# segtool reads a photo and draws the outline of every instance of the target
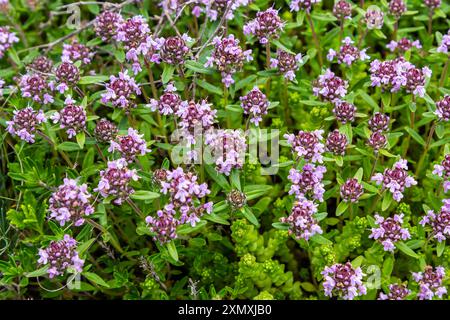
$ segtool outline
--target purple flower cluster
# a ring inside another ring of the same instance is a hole
[[[0,59],[4,57],[6,51],[15,43],[19,42],[19,40],[14,32],[10,32],[8,25],[3,27],[0,27]]]
[[[61,129],[65,129],[69,139],[73,137],[78,133],[83,132],[86,127],[86,118],[87,120],[86,112],[82,106],[76,105],[74,100],[69,96],[65,101],[65,107],[60,111],[55,113],[50,117],[54,123],[59,123]]]
[[[354,105],[348,102],[344,101],[336,101],[334,104],[333,113],[337,120],[343,124],[350,123],[354,121],[357,109]]]
[[[338,20],[351,19],[352,9],[352,4],[344,0],[339,0],[337,1],[336,1],[333,7],[333,14]]]
[[[294,235],[297,240],[304,239],[307,241],[316,234],[322,234],[323,232],[317,221],[313,216],[317,211],[317,205],[311,201],[303,199],[296,202],[293,207],[291,213],[288,217],[283,217],[279,220],[283,223],[289,224],[289,234]]]
[[[147,148],[147,143],[142,137],[144,136],[138,133],[138,131],[130,127],[128,130],[128,134],[123,136],[120,135],[116,137],[116,140],[111,140],[108,150],[110,152],[118,151],[124,159],[130,163],[134,161],[138,155],[142,156],[151,151],[151,150]]]
[[[181,103],[178,110],[176,114],[180,119],[179,126],[184,136],[190,144],[195,144],[196,141],[194,131],[197,129],[201,131],[203,130],[206,131],[213,125],[216,120],[216,110],[211,108],[211,104],[207,103],[206,100],[202,100],[199,104],[194,101],[186,102]]]
[[[446,122],[450,121],[450,95],[445,95],[444,98],[439,101],[436,102],[436,108],[435,113],[441,121],[446,121]]]
[[[120,205],[124,200],[128,199],[130,194],[134,193],[134,189],[128,185],[132,180],[136,182],[139,178],[135,169],[129,169],[127,166],[128,164],[126,160],[122,158],[119,159],[114,161],[109,161],[107,169],[100,171],[100,176],[101,178],[96,189],[94,189],[95,192],[99,192],[103,197],[112,197],[115,204]]]
[[[170,196],[169,204],[165,206],[166,211],[173,214],[177,211],[179,211],[181,215],[179,219],[182,224],[189,223],[193,226],[195,226],[205,212],[209,214],[212,210],[213,203],[209,202],[202,204],[199,203],[202,198],[206,197],[210,192],[206,183],[199,184],[197,176],[190,172],[185,173],[182,168],[179,167],[171,171],[167,169],[165,179],[161,181],[161,192]]]
[[[199,0],[195,1],[198,3],[192,10],[193,15],[198,18],[204,12],[208,18],[212,21],[216,21],[221,15],[226,14],[226,19],[230,20],[234,18],[234,13],[238,8],[242,6],[246,6],[252,2],[252,0]],[[228,13],[226,10],[228,7]]]
[[[53,88],[52,84],[47,81],[47,77],[42,74],[36,73],[31,74],[26,74],[22,76],[20,80],[19,85],[23,98],[30,98],[34,101],[44,104],[54,103],[54,99],[52,93]]]
[[[378,86],[384,89],[390,89],[391,92],[397,92],[404,88],[408,93],[412,93],[422,98],[425,94],[425,84],[426,78],[431,78],[431,71],[427,66],[421,69],[417,68],[412,64],[404,59],[402,56],[393,60],[387,60],[382,62],[378,60],[373,60],[370,66],[372,86]]]
[[[323,286],[325,295],[329,297],[336,296],[341,297],[346,300],[353,300],[355,297],[365,295],[367,291],[362,281],[363,275],[362,271],[360,267],[356,268],[353,267],[350,262],[343,264],[335,264],[330,267],[325,267],[321,274],[323,275],[324,279]]]
[[[377,185],[383,185],[383,189],[388,189],[392,194],[395,201],[399,202],[403,197],[403,193],[405,189],[417,184],[417,181],[412,177],[408,175],[408,168],[406,160],[400,159],[393,165],[392,169],[386,168],[383,174],[378,173],[373,176],[371,180],[376,182]]]
[[[245,114],[250,116],[250,122],[254,123],[257,127],[262,120],[262,116],[267,114],[267,111],[270,104],[265,94],[260,91],[258,87],[255,86],[251,91],[244,96],[240,97],[241,105],[243,109]]]
[[[445,276],[445,269],[441,266],[434,268],[434,271],[432,266],[426,266],[424,272],[413,272],[413,278],[418,284],[420,288],[420,292],[418,294],[418,298],[421,300],[431,300],[435,297],[441,298],[447,293],[447,289],[442,283]]]
[[[104,41],[109,41],[116,37],[119,26],[123,23],[123,19],[121,15],[117,13],[107,10],[100,13],[96,18],[94,24],[94,30],[97,36],[101,38],[103,42]]]
[[[401,240],[406,240],[411,238],[410,233],[406,228],[402,228],[403,220],[403,214],[397,215],[397,214],[392,217],[385,218],[377,214],[375,216],[375,223],[379,226],[376,228],[372,228],[369,238],[373,238],[382,244],[385,251],[393,252],[395,249],[395,243]]]
[[[443,177],[444,181],[443,185],[444,189],[444,192],[447,192],[450,188],[450,154],[446,154],[443,160],[440,165],[438,164],[434,165],[433,175],[434,174],[440,176],[438,177]]]
[[[365,15],[364,20],[368,29],[381,29],[384,23],[384,13],[378,8],[374,6],[373,8],[369,7]]]
[[[291,11],[295,11],[297,12],[302,9],[303,10],[307,11],[305,12],[310,12],[311,9],[314,4],[321,2],[321,0],[292,0],[290,3],[290,7]]]
[[[145,219],[151,233],[153,233],[153,240],[160,243],[162,245],[171,241],[172,240],[177,238],[176,230],[177,226],[181,224],[180,220],[175,218],[176,213],[171,205],[167,205],[163,210],[157,210],[157,217],[147,216]]]
[[[344,63],[349,66],[358,59],[362,61],[369,60],[370,58],[366,53],[367,48],[361,50],[354,46],[352,41],[350,37],[346,37],[342,42],[343,43],[338,52],[330,48],[327,57],[328,61],[332,61],[336,58],[338,63],[340,64]]]
[[[405,284],[390,284],[389,287],[389,292],[388,294],[380,293],[379,295],[379,299],[377,300],[404,300],[411,292],[407,287]]]
[[[39,257],[38,263],[42,265],[49,265],[49,269],[47,271],[49,278],[53,278],[56,276],[62,275],[69,269],[73,269],[78,273],[82,272],[82,268],[84,264],[84,260],[80,259],[77,250],[77,242],[70,236],[66,234],[62,240],[50,242],[49,246],[44,249],[39,249]]]
[[[181,37],[179,36],[169,37],[165,39],[161,39],[160,48],[160,57],[163,62],[173,65],[177,66],[184,63],[185,59],[188,54],[190,50],[186,43],[193,40],[184,33]]]
[[[372,148],[373,148],[375,153],[377,153],[380,149],[384,148],[387,144],[387,139],[385,134],[382,133],[384,132],[378,131],[374,131],[376,132],[372,132],[368,140],[368,142],[367,144]]]
[[[104,143],[108,143],[114,139],[115,139],[118,132],[118,129],[116,125],[106,119],[103,118],[98,121],[94,130],[94,134],[97,141]]]
[[[443,205],[439,213],[437,215],[433,210],[429,210],[425,216],[421,219],[420,223],[422,226],[429,225],[432,229],[432,233],[433,237],[439,241],[439,242],[446,241],[447,238],[450,238],[450,199],[443,199]]]
[[[335,129],[335,130],[329,133],[326,142],[326,150],[336,155],[344,155],[349,142],[348,142],[347,138],[345,134],[340,133],[338,129]]]
[[[326,101],[334,102],[338,101],[347,94],[348,82],[337,76],[328,68],[324,74],[319,76],[318,79],[313,82],[313,95],[317,96]]]
[[[368,122],[369,127],[371,131],[389,132],[390,117],[388,115],[380,113],[381,112],[376,112]]]
[[[34,71],[36,71],[42,73],[47,73],[47,74],[51,72],[53,67],[53,62],[52,60],[45,56],[37,56],[29,65],[29,67]]]
[[[425,0],[423,1],[426,6],[430,9],[433,10],[440,7],[441,5],[441,0]]]
[[[316,130],[311,132],[305,131],[299,131],[297,135],[291,134],[285,134],[284,136],[291,147],[293,153],[309,162],[316,163],[322,163],[323,159],[322,155],[324,151],[325,147],[322,141],[323,130]]]
[[[163,115],[168,115],[176,113],[179,109],[180,105],[182,101],[180,97],[176,92],[177,90],[173,84],[169,83],[165,89],[163,95],[160,96],[159,100],[151,99],[149,106],[153,112],[157,110]]]
[[[92,195],[88,192],[86,184],[78,185],[77,180],[66,178],[63,180],[64,184],[59,186],[57,190],[52,194],[49,200],[49,205],[50,217],[59,222],[62,227],[68,222],[73,222],[75,226],[80,226],[85,222],[84,217],[94,213],[94,208],[90,203],[89,199]]]
[[[244,51],[239,45],[239,40],[235,38],[232,34],[227,37],[215,37],[213,41],[214,48],[210,56],[205,64],[206,68],[215,65],[222,76],[222,81],[228,88],[234,81],[232,77],[234,73],[235,73],[242,69],[244,62],[253,60],[253,57],[251,56],[252,50],[248,50]]]
[[[66,61],[61,63],[56,69],[55,74],[58,85],[54,88],[62,94],[70,88],[77,84],[80,78],[80,72],[77,66],[71,63]],[[53,83],[50,83],[53,88]]]
[[[401,53],[405,52],[409,50],[414,47],[417,49],[421,49],[423,47],[422,46],[419,40],[412,41],[407,38],[403,37],[398,41],[391,40],[389,44],[385,46],[392,52],[393,52],[397,50]]]
[[[389,4],[389,13],[397,19],[399,19],[407,10],[407,8],[405,2],[402,0],[391,0]]]
[[[235,168],[239,169],[243,167],[245,159],[245,154],[247,146],[245,136],[241,130],[225,129],[227,130],[212,130],[206,135],[205,142],[210,148],[212,156],[215,161],[217,171],[226,175],[230,174],[232,169]]]
[[[281,50],[277,50],[277,58],[270,58],[270,68],[277,68],[280,73],[284,75],[285,78],[291,81],[295,80],[295,73],[299,68],[299,64],[303,63],[302,54],[294,54]]]
[[[342,201],[346,202],[350,202],[354,203],[357,202],[362,195],[363,193],[363,187],[358,181],[356,178],[349,178],[340,188],[340,194],[342,198]]]
[[[69,62],[74,63],[79,60],[84,65],[90,64],[91,60],[95,54],[86,46],[81,44],[77,41],[72,41],[72,44],[64,44],[62,54],[61,60],[64,62]]]
[[[12,120],[6,122],[7,127],[7,131],[11,134],[17,136],[21,139],[29,143],[35,143],[35,133],[38,125],[46,121],[45,115],[42,110],[36,111],[31,107],[27,107],[19,110],[14,110],[14,115]]]
[[[258,38],[261,44],[267,44],[272,39],[277,39],[280,33],[284,27],[284,23],[278,15],[278,11],[272,8],[268,8],[267,10],[263,11],[258,11],[254,20],[252,20],[245,25],[244,26],[243,31],[245,35],[253,34]]]
[[[312,164],[307,164],[303,166],[302,172],[293,168],[290,169],[288,177],[292,184],[290,188],[289,194],[295,194],[296,198],[300,200],[305,199],[308,195],[313,199],[323,203],[323,195],[325,191],[324,186],[322,182],[324,173],[326,172],[326,168],[323,166],[316,166]]]
[[[102,98],[101,101],[106,104],[106,103],[111,102],[114,107],[118,107],[124,109],[127,113],[132,108],[136,106],[134,100],[136,95],[140,95],[141,91],[138,84],[136,84],[135,79],[128,75],[127,71],[123,72],[119,72],[118,77],[111,75],[109,83],[106,84],[106,92],[101,95]]]
[[[443,35],[441,42],[441,43],[437,49],[437,52],[444,53],[448,54],[447,53],[449,52],[450,44],[450,28],[447,33],[448,34]]]

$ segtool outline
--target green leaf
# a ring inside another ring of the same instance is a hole
[[[319,213],[315,213],[313,216],[318,222],[324,219],[328,216],[328,213],[326,212],[317,212]]]
[[[310,238],[311,241],[318,244],[325,245],[330,245],[334,243],[331,241],[319,234],[315,234],[314,236]]]
[[[180,235],[186,235],[197,231],[201,229],[205,226],[206,226],[207,222],[203,220],[200,220],[194,227],[189,224],[189,223],[181,225],[177,228],[177,234]]]
[[[364,171],[362,167],[358,169],[354,176],[354,178],[358,180],[359,183],[361,183],[363,176]]]
[[[93,76],[85,76],[81,77],[79,83],[80,85],[93,84],[99,83],[100,84],[104,82],[109,80],[109,76],[103,75],[97,75]]]
[[[125,52],[122,50],[116,50],[114,53],[115,58],[121,63],[123,63],[125,60]]]
[[[81,150],[82,149],[84,148],[84,146],[86,138],[85,134],[84,132],[80,132],[76,134],[76,139],[78,144]]]
[[[85,155],[84,159],[83,160],[82,166],[83,170],[87,169],[93,165],[94,163],[95,151],[93,147],[89,148]]]
[[[343,157],[339,155],[337,156],[335,156],[335,161],[337,165],[337,166],[342,167],[343,163]]]
[[[204,65],[198,62],[191,60],[185,62],[185,67],[197,73],[206,74],[213,74],[215,73],[213,69],[206,68]]]
[[[178,262],[179,258],[176,246],[174,241],[171,241],[166,244],[166,245],[168,252],[171,258]]]
[[[230,175],[230,179],[231,185],[240,191],[241,191],[241,185],[239,173],[239,170],[235,169],[233,169]]]
[[[340,216],[341,215],[348,209],[349,204],[347,202],[341,201],[336,209],[336,216]]]
[[[384,260],[383,264],[382,273],[386,278],[389,278],[393,270],[394,264],[394,260],[393,256],[389,256]]]
[[[230,225],[230,223],[224,218],[217,214],[215,214],[214,212],[203,216],[204,219],[212,222],[221,224],[226,225]]]
[[[109,288],[109,286],[100,276],[95,273],[89,272],[83,272],[82,274],[90,281],[93,283],[97,284],[104,287]]]
[[[163,72],[161,78],[163,84],[165,84],[169,82],[172,79],[175,68],[174,66],[166,64],[164,67]]]
[[[245,218],[251,222],[253,224],[258,227],[260,226],[260,225],[257,219],[250,208],[251,207],[245,206],[241,209],[241,211]]]
[[[274,222],[276,223],[272,223],[272,226],[277,229],[284,230],[288,230],[290,226],[288,223]]]
[[[200,79],[197,79],[196,82],[199,86],[211,93],[221,96],[223,95],[223,90],[219,87],[213,85],[208,82],[205,81]]]
[[[436,252],[438,257],[440,257],[443,253],[445,249],[446,245],[446,242],[445,241],[441,241],[437,243],[436,248]]]
[[[221,174],[220,174],[210,165],[205,164],[204,166],[206,171],[211,178],[221,187],[226,191],[230,191],[231,188],[226,178]]]
[[[302,288],[304,290],[308,292],[315,292],[316,290],[315,286],[309,282],[304,282],[300,283],[300,285]]]
[[[417,254],[402,241],[399,241],[395,243],[395,246],[401,251],[405,254],[411,257],[418,259],[421,257]]]
[[[131,194],[130,197],[131,198],[135,200],[151,200],[156,199],[160,197],[160,195],[159,193],[143,190],[138,190]]]
[[[273,187],[269,185],[247,185],[244,187],[244,191],[247,200],[251,200],[259,197],[265,194],[271,190],[273,189]]]
[[[57,147],[58,150],[67,151],[77,151],[81,150],[79,145],[78,143],[70,142],[64,142],[60,144]]]
[[[47,265],[43,267],[34,271],[25,274],[25,275],[27,278],[38,277],[42,276],[46,274],[47,274],[47,270],[49,269],[49,266]]]
[[[358,93],[359,96],[367,103],[373,108],[376,110],[380,109],[379,108],[378,104],[374,101],[372,97],[370,97],[367,93],[362,90],[359,90]]]
[[[405,127],[405,129],[411,136],[414,140],[420,144],[420,145],[425,146],[425,141],[416,131],[409,127]]]
[[[382,211],[386,211],[390,206],[393,200],[392,194],[390,192],[386,192],[383,198],[381,207]]]

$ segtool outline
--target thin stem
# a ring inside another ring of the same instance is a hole
[[[376,157],[371,170],[371,175],[370,173],[369,180],[372,177],[375,171],[376,167],[379,157],[379,152],[377,152],[376,155]]]
[[[145,215],[143,213],[137,206],[130,198],[127,198],[126,201],[135,212],[143,219],[145,219]]]
[[[343,36],[344,32],[344,20],[346,19],[342,18],[341,17],[340,24],[339,40],[339,43],[343,42],[342,41]]]
[[[69,166],[70,168],[74,168],[74,166],[72,162],[68,156],[64,151],[60,150],[57,149],[55,144],[51,139],[50,137],[49,137],[41,131],[37,129],[37,133],[42,137],[48,142],[50,143],[55,150],[57,150]]]
[[[434,11],[432,10],[429,11],[428,22],[428,34],[431,35],[432,33],[432,23]]]
[[[283,107],[285,116],[285,120],[286,124],[291,124],[290,111],[288,100],[288,81],[285,77],[284,79],[283,90],[282,89],[283,95]]]
[[[306,16],[311,29],[313,39],[316,47],[318,58],[318,60],[320,68],[323,66],[322,53],[319,40],[317,34],[316,34],[312,19],[309,13],[306,13]]]
[[[392,38],[392,40],[396,41],[397,40],[398,24],[398,19],[396,19],[394,24],[394,28]]]
[[[363,40],[367,34],[368,30],[367,27],[365,30],[364,28],[363,34],[362,32],[358,42],[358,48],[362,48],[361,47]]]
[[[436,121],[433,121],[432,125],[430,128],[426,143],[426,144],[420,158],[416,169],[415,176],[418,177],[422,168],[425,158],[427,154],[428,153],[432,138],[434,134],[436,126]]]
[[[448,56],[448,58],[444,66],[439,83],[439,87],[443,88],[447,79],[447,75],[449,67],[450,60],[450,56]]]
[[[266,65],[267,69],[270,69],[270,64],[271,66],[270,59],[271,59],[270,44],[271,43],[267,42],[265,48],[266,46]],[[269,99],[270,92],[270,89],[271,79],[269,76],[266,81],[266,95]]]

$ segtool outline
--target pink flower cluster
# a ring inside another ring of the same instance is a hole
[[[255,19],[249,22],[243,27],[243,31],[245,35],[251,34],[256,36],[259,40],[261,44],[266,44],[272,39],[277,39],[280,33],[283,29],[285,24],[278,15],[278,11],[272,8],[268,8],[267,10],[263,11],[258,11]]]
[[[324,186],[322,182],[324,173],[326,172],[326,168],[323,166],[316,166],[312,164],[307,164],[303,166],[302,171],[297,170],[293,168],[290,169],[288,177],[292,184],[290,188],[289,194],[295,194],[296,198],[300,200],[307,198],[309,196],[313,199],[323,203],[323,195],[325,191]]]
[[[447,238],[450,238],[450,199],[444,199],[440,212],[436,214],[433,210],[429,210],[425,216],[421,219],[420,224],[423,226],[429,225],[431,228],[433,237],[439,241],[439,242],[446,241]]]
[[[322,155],[325,150],[325,145],[321,142],[323,138],[323,130],[316,130],[311,132],[305,131],[299,131],[297,135],[291,134],[285,134],[283,138],[286,138],[288,143],[292,148],[292,152],[300,158],[304,159],[309,162],[316,163],[322,163],[323,159]]]
[[[444,188],[444,192],[447,192],[450,188],[450,154],[446,154],[440,165],[438,164],[434,165],[434,167],[433,174],[438,175],[438,176],[443,178],[444,180],[443,186]]]
[[[445,269],[441,266],[434,268],[431,266],[426,266],[424,272],[413,272],[413,276],[414,280],[419,284],[420,290],[417,297],[421,300],[431,300],[435,297],[442,298],[446,293],[447,295],[447,290],[443,282],[445,275]]]
[[[234,81],[232,77],[235,73],[242,69],[244,62],[253,60],[252,55],[251,57],[252,50],[248,50],[244,51],[239,45],[239,40],[232,34],[227,37],[215,37],[213,41],[214,48],[210,56],[205,64],[206,68],[215,65],[222,76],[222,81],[228,88]]]
[[[399,241],[404,240],[410,239],[411,235],[407,229],[402,227],[403,221],[403,214],[397,215],[397,214],[392,217],[385,218],[377,214],[375,216],[375,223],[379,226],[376,228],[372,228],[369,238],[373,238],[382,244],[385,251],[393,252],[395,249],[395,243]]]
[[[201,13],[205,13],[208,18],[212,21],[215,21],[222,16],[220,15],[226,14],[226,19],[231,21],[234,17],[234,12],[240,7],[249,5],[253,0],[196,0],[197,4],[192,10],[193,16],[200,17]],[[228,8],[228,11],[225,10]]]
[[[47,77],[45,75],[37,73],[31,74],[26,74],[22,76],[20,80],[19,85],[23,98],[30,98],[34,101],[44,104],[54,103],[54,99],[52,94],[53,88],[54,90],[52,83],[47,81]]]
[[[301,9],[307,11],[305,12],[310,12],[311,9],[314,4],[321,2],[321,0],[292,0],[290,3],[290,10],[298,12]]]
[[[334,103],[334,107],[332,111],[337,120],[343,124],[350,122],[350,123],[354,121],[357,109],[354,105],[348,102],[344,101],[337,101]]]
[[[270,104],[265,94],[260,91],[258,87],[255,86],[251,91],[244,96],[240,97],[241,105],[246,115],[250,115],[250,122],[254,123],[257,127],[262,120],[262,116],[267,114],[267,111]]]
[[[121,157],[120,159],[113,161],[109,161],[107,169],[100,171],[100,180],[97,188],[93,190],[100,193],[104,197],[112,197],[115,204],[120,205],[128,198],[130,194],[134,193],[134,189],[128,185],[132,181],[137,181],[139,178],[135,169],[129,169],[127,161]]]
[[[379,300],[404,300],[411,292],[407,287],[405,284],[390,284],[389,287],[389,292],[388,294],[380,293],[379,296]]]
[[[129,163],[133,162],[137,156],[142,156],[152,151],[147,148],[147,143],[138,132],[138,131],[130,127],[127,135],[121,135],[117,136],[115,140],[110,140],[110,146],[107,151],[111,152],[118,151],[123,159],[125,159]]]
[[[439,119],[439,120],[447,122],[450,121],[450,95],[445,95],[444,98],[439,101],[436,102],[436,108],[435,113]]]
[[[181,98],[176,92],[177,90],[173,84],[169,83],[165,89],[163,95],[160,96],[159,100],[151,99],[149,106],[153,112],[157,110],[163,115],[168,115],[172,114],[177,113],[182,102]]]
[[[8,26],[3,26],[5,27],[0,27],[0,59],[4,57],[6,51],[15,43],[19,42],[19,39],[14,32],[10,32],[10,30]]]
[[[136,95],[140,95],[141,91],[138,84],[136,84],[135,79],[128,75],[127,71],[123,72],[119,72],[118,77],[111,75],[109,83],[106,84],[106,92],[101,95],[103,103],[111,102],[114,107],[118,107],[124,109],[127,113],[132,108],[136,106],[134,100]]]
[[[66,234],[62,240],[56,241],[51,241],[48,247],[39,250],[39,257],[38,263],[42,265],[48,265],[49,267],[47,271],[50,279],[60,275],[63,275],[67,270],[72,269],[78,273],[82,272],[82,268],[84,264],[84,260],[80,259],[77,250],[77,242],[70,236]]]
[[[19,110],[14,110],[14,115],[12,120],[6,122],[7,130],[10,134],[18,136],[21,139],[29,143],[35,143],[35,134],[38,125],[46,121],[46,118],[42,110],[36,111],[31,107],[27,107]]]
[[[450,43],[450,28],[447,33],[448,34],[443,35],[441,42],[441,43],[437,49],[437,52],[444,53],[449,53]]]
[[[346,37],[342,42],[343,43],[338,52],[330,48],[327,57],[328,61],[332,61],[336,58],[338,63],[340,64],[344,63],[349,66],[357,60],[363,61],[371,59],[366,53],[367,48],[361,50],[357,47],[353,45],[353,42],[350,37]]]
[[[50,117],[54,123],[59,123],[61,129],[65,129],[69,139],[75,136],[76,134],[84,131],[86,127],[86,118],[87,120],[86,112],[82,106],[76,105],[74,100],[69,96],[65,101],[65,107],[60,111],[55,113]]]
[[[321,274],[323,275],[324,279],[323,286],[325,295],[329,297],[335,296],[340,297],[346,300],[353,300],[355,297],[365,295],[367,290],[362,281],[363,273],[360,267],[356,268],[353,267],[350,262],[343,264],[335,264],[330,267],[325,267]]]
[[[408,168],[406,160],[400,159],[393,165],[392,169],[386,168],[383,174],[378,173],[373,176],[371,180],[376,182],[377,185],[382,185],[384,189],[388,189],[392,194],[395,201],[400,202],[403,197],[403,193],[405,189],[417,184],[417,181],[412,177],[408,175]]]
[[[211,153],[215,162],[217,171],[226,175],[230,174],[232,169],[235,168],[239,169],[243,167],[245,160],[245,153],[247,148],[245,134],[240,130],[225,129],[227,130],[212,130],[205,136],[205,142],[211,149]]]
[[[370,67],[372,86],[378,86],[384,89],[390,89],[391,92],[397,92],[404,88],[409,93],[422,97],[425,95],[425,83],[426,79],[431,77],[431,70],[427,67],[419,69],[402,57],[400,57],[393,60],[387,60],[382,62],[378,60],[372,61]]]
[[[71,87],[75,86],[78,82],[80,78],[80,72],[77,66],[71,63],[66,61],[61,63],[56,69],[55,74],[57,82],[56,90],[62,94],[66,91]],[[53,90],[54,84],[51,82],[50,84]]]
[[[123,22],[123,18],[120,14],[107,10],[100,13],[96,18],[94,24],[94,30],[97,36],[98,36],[104,41],[109,41],[114,38],[117,34],[119,27]]]
[[[297,240],[304,239],[307,241],[316,234],[322,234],[323,232],[317,221],[313,216],[317,211],[317,205],[311,201],[303,199],[296,202],[293,207],[291,213],[288,217],[283,217],[279,220],[283,223],[289,224],[289,234],[294,235]]]
[[[295,73],[299,68],[299,64],[303,63],[302,54],[294,54],[281,50],[277,50],[277,58],[270,58],[270,68],[277,68],[280,73],[284,75],[285,78],[291,81],[295,80]]]
[[[385,46],[392,52],[393,52],[397,50],[400,52],[405,52],[409,50],[414,47],[417,49],[421,49],[423,47],[422,46],[419,40],[412,41],[407,38],[403,37],[405,38],[402,38],[398,41],[391,40],[389,44]]]
[[[49,205],[50,217],[59,222],[62,227],[68,222],[73,222],[75,226],[80,226],[85,222],[84,217],[94,213],[94,208],[90,202],[91,194],[88,192],[86,184],[78,185],[77,181],[73,179],[65,178],[62,185],[60,185],[56,191],[52,194],[49,200]]]
[[[342,201],[346,202],[350,202],[354,203],[357,202],[362,195],[363,193],[363,187],[358,181],[356,178],[351,178],[346,181],[340,188],[340,194],[342,198]]]
[[[72,41],[72,44],[64,44],[62,54],[61,60],[64,62],[69,62],[74,63],[79,60],[84,65],[90,64],[91,60],[95,54],[86,46],[81,44],[77,41]]]
[[[348,82],[335,75],[330,69],[327,69],[325,74],[319,76],[318,79],[313,82],[313,94],[321,98],[326,101],[332,102],[334,103],[340,101],[347,93]]]

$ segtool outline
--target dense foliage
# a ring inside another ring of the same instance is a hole
[[[324,0],[128,0],[123,2],[0,0],[0,167],[0,299],[447,299],[450,271],[450,174],[449,3],[445,0],[338,1]]]

